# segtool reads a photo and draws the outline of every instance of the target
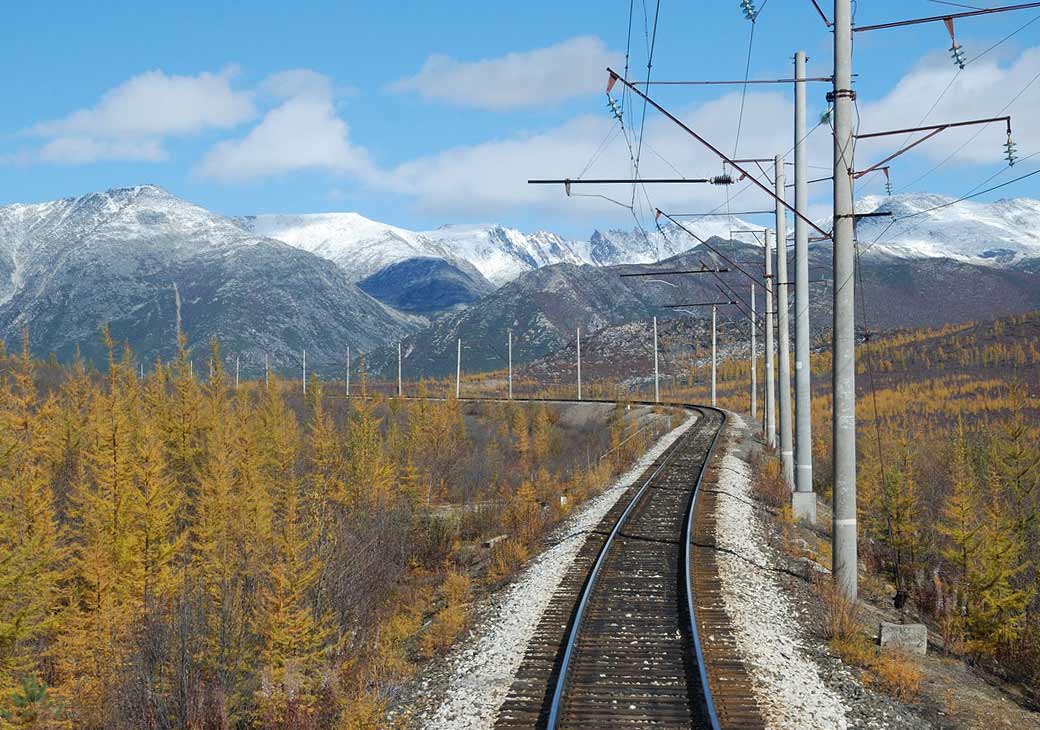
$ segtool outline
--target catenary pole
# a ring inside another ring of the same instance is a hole
[[[854,275],[853,134],[852,130],[853,106],[851,42],[851,0],[834,0],[833,31],[834,44],[833,103],[833,341],[832,376],[833,408],[832,419],[833,467],[833,576],[838,589],[849,601],[857,598],[857,563],[855,404]]]
[[[306,362],[306,351],[304,348],[302,355],[303,379],[303,394],[306,395],[307,385]]]
[[[659,391],[659,366],[658,341],[657,316],[653,317],[654,358],[654,384],[655,402],[660,402]]]
[[[240,357],[236,355],[236,368],[235,373],[236,371],[235,382],[235,389],[238,390],[240,382]]]
[[[461,338],[457,338],[457,361],[456,384],[456,398],[460,398],[461,372]]]
[[[764,355],[765,365],[765,423],[764,427],[767,445],[775,448],[777,444],[776,433],[775,400],[774,349],[774,283],[775,279],[772,272],[772,230],[766,230],[764,235],[765,247],[764,267],[765,277],[765,351]]]
[[[345,387],[346,394],[349,398],[350,392],[351,361],[350,354],[350,348],[348,344],[346,354],[346,389]]]
[[[269,388],[270,378],[269,355],[265,352],[265,389]]]
[[[795,333],[796,450],[795,489],[792,506],[794,519],[805,519],[815,523],[816,501],[813,492],[812,469],[810,341],[808,227],[797,216],[794,221],[795,255]],[[795,209],[806,210],[808,205],[808,165],[804,143],[806,135],[806,85],[804,81],[806,57],[804,50],[795,53],[795,78],[799,80],[795,85],[794,171],[795,177]]]
[[[776,218],[777,265],[776,269],[779,345],[778,367],[779,383],[778,394],[779,402],[780,445],[782,470],[785,483],[793,490],[794,484],[793,444],[790,375],[790,351],[788,309],[788,293],[789,289],[786,223],[786,209],[777,201],[775,214]],[[777,155],[774,159],[774,173],[775,189],[778,199],[782,200],[785,193],[785,174],[783,157]]]
[[[757,366],[756,333],[757,326],[756,319],[755,284],[753,281],[750,286],[750,308],[751,312],[750,327],[750,346],[751,391],[750,398],[750,407],[751,419],[753,423],[757,421]]]
[[[577,399],[582,401],[581,363],[581,350],[580,327],[576,329],[577,368]]]
[[[398,344],[398,381],[397,393],[399,398],[403,395],[402,372],[402,346],[400,342]]]
[[[711,347],[712,356],[711,379],[711,406],[716,407],[716,386],[717,380],[716,376],[717,358],[717,350],[716,346],[717,332],[717,306],[712,304],[712,324]]]
[[[512,334],[511,329],[508,332],[508,399],[512,401],[513,395],[512,361]]]

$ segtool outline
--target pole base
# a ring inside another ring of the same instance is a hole
[[[795,521],[805,520],[811,524],[816,524],[816,496],[814,492],[792,492],[792,510]]]

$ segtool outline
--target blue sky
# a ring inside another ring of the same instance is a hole
[[[0,113],[0,204],[39,201],[150,181],[203,206],[228,214],[348,210],[406,227],[425,228],[456,221],[497,221],[527,229],[541,227],[584,236],[597,226],[634,226],[632,211],[600,199],[567,199],[559,189],[530,189],[527,176],[577,176],[604,138],[609,141],[587,174],[626,174],[630,153],[605,104],[606,63],[623,64],[630,9],[628,0],[503,3],[310,2],[293,5],[259,0],[252,3],[21,3],[6,10],[8,33],[0,49],[8,99]],[[862,131],[918,124],[957,73],[945,50],[951,44],[942,23],[857,35],[855,61]],[[927,117],[928,123],[994,115],[1018,93],[1011,110],[1021,157],[1040,149],[1040,63],[1040,27],[1037,21],[967,66]],[[742,78],[751,27],[734,2],[693,3],[662,0],[654,57],[655,79]],[[1004,133],[998,124],[965,143],[976,130],[941,135],[893,163],[893,187],[958,195],[1000,170]],[[787,76],[795,48],[808,51],[810,75],[827,75],[832,41],[808,0],[767,0],[755,26],[750,72],[753,78]],[[791,147],[790,88],[752,87],[744,101],[739,155],[770,156]],[[735,144],[740,88],[654,90],[658,99],[729,153]],[[721,170],[718,163],[651,110],[644,130],[643,174],[696,176]],[[1040,14],[1033,10],[958,22],[955,29],[969,61]],[[722,189],[653,188],[634,213],[647,223],[647,208],[707,210],[726,203]],[[959,10],[934,1],[863,3],[855,20],[861,24]],[[645,74],[644,2],[635,0],[630,63],[634,76]],[[893,141],[859,147],[860,168],[895,149]],[[814,165],[826,166],[830,153],[823,127],[810,140]],[[1035,177],[990,196],[1038,196]],[[811,124],[824,108],[825,83],[810,88]],[[861,180],[861,193],[881,193],[884,181],[877,175]],[[815,186],[812,212],[825,214],[828,190]],[[994,184],[1034,168],[1035,158],[995,177]],[[749,190],[730,203],[734,209],[763,203]],[[631,203],[630,190],[613,190],[609,195]],[[941,162],[941,168],[918,182],[914,179]],[[648,25],[657,3],[647,0]]]

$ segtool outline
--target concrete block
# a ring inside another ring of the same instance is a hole
[[[483,548],[490,549],[494,547],[499,543],[507,539],[509,537],[506,535],[498,535],[483,541]]]
[[[796,521],[804,520],[812,524],[816,524],[816,496],[814,492],[792,492],[792,508],[793,516]]]
[[[923,655],[927,654],[928,636],[927,627],[923,624],[897,624],[881,622],[879,628],[879,640],[882,648],[887,648],[915,654]]]

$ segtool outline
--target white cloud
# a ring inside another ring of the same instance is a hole
[[[626,210],[600,198],[567,197],[562,186],[528,185],[528,178],[577,178],[615,123],[609,115],[580,117],[546,131],[455,148],[401,164],[368,180],[371,185],[415,198],[421,209],[446,215],[473,216],[503,215],[515,210],[535,208],[561,215],[631,217]],[[672,165],[687,177],[708,177],[722,172],[721,160],[672,122],[649,111],[640,168],[640,177],[677,177]],[[793,119],[793,106],[783,94],[749,93],[745,107],[755,112],[744,114],[739,151],[741,157],[767,157],[788,151],[793,143],[790,124],[776,124],[777,119]],[[730,94],[684,111],[679,116],[707,140],[724,151],[732,152],[740,94]],[[673,213],[682,208],[686,213],[725,205],[726,189],[710,185],[647,185],[651,203]],[[631,177],[630,154],[625,138],[618,133],[583,177]],[[573,186],[572,193],[603,194],[626,203],[631,200],[631,186]],[[830,158],[829,137],[821,130],[810,139],[810,159],[815,164],[825,164]],[[734,206],[764,206],[770,202],[762,192],[751,189],[741,193]],[[740,182],[729,189],[732,196],[745,185]]]
[[[894,88],[877,102],[859,104],[862,116],[861,133],[919,126],[927,113],[924,125],[1011,114],[1014,137],[1024,155],[1040,150],[1040,83],[1036,83],[1040,74],[1040,48],[1029,48],[1009,63],[1002,64],[995,58],[988,57],[969,64],[959,75],[933,110],[928,111],[957,72],[949,60],[940,54],[929,56],[898,82]],[[1003,123],[993,123],[983,130],[978,126],[944,131],[915,148],[912,153],[937,162],[952,154],[955,162],[977,164],[1000,164],[1006,133]],[[874,140],[864,140],[858,144],[857,159],[863,169],[908,141],[902,135]],[[1024,93],[1004,112],[999,111],[1024,89]],[[975,140],[969,144],[964,144],[977,133]]]
[[[211,149],[200,164],[199,171],[202,175],[226,181],[242,181],[275,176],[306,169],[318,169],[341,173],[367,174],[370,168],[365,151],[351,144],[347,124],[336,115],[330,84],[316,73],[295,71],[277,75],[265,82],[265,87],[278,94],[291,94],[288,98],[265,115],[258,125],[242,138],[220,142]]]
[[[604,91],[606,83],[606,66],[622,62],[621,55],[608,50],[601,39],[594,37],[577,37],[549,47],[472,62],[460,61],[445,55],[430,55],[417,75],[396,82],[389,87],[393,91],[419,93],[426,101],[437,100],[462,106],[499,110],[521,108],[557,102],[573,97]]]
[[[156,70],[140,74],[106,92],[94,107],[76,111],[61,119],[39,123],[28,131],[43,137],[78,136],[113,139],[130,138],[157,138],[195,133],[207,129],[227,129],[240,123],[255,115],[251,92],[233,90],[230,83],[236,72],[234,66],[217,73],[202,72],[196,76],[175,76]]]

